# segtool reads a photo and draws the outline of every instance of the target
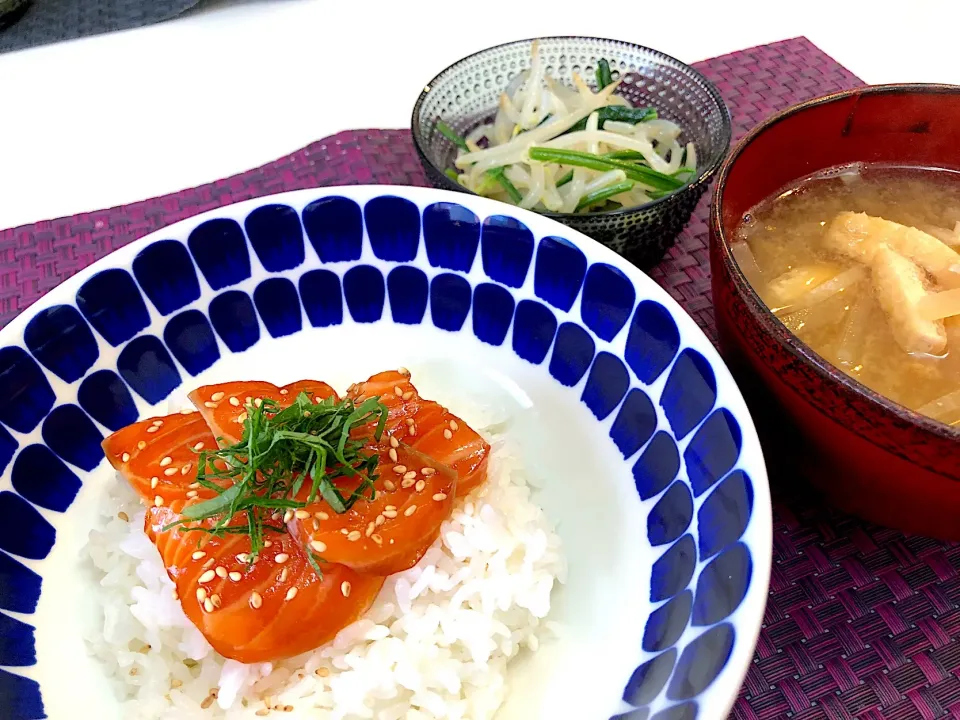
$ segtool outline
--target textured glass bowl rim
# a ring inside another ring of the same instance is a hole
[[[528,45],[536,40],[577,41],[595,41],[621,44],[633,51],[648,54],[657,66],[664,66],[667,60],[675,63],[702,85],[721,113],[721,148],[700,171],[694,181],[662,197],[640,206],[595,213],[560,213],[549,211],[533,211],[540,215],[561,221],[567,218],[575,218],[587,221],[591,219],[624,217],[670,203],[691,192],[703,192],[720,168],[729,150],[732,138],[732,119],[729,110],[715,85],[696,69],[672,56],[650,47],[612,38],[572,35],[555,35],[515,40],[488,47],[461,58],[440,72],[426,84],[416,100],[411,117],[411,131],[415,148],[421,160],[435,169],[440,177],[443,188],[477,196],[478,194],[450,180],[426,152],[420,131],[418,118],[422,107],[440,79],[453,74],[465,63],[490,51]]]
[[[840,91],[799,103],[782,110],[761,123],[741,139],[727,157],[720,170],[712,197],[709,224],[717,239],[720,258],[729,271],[735,291],[745,302],[750,312],[769,336],[792,356],[815,371],[826,383],[840,386],[852,393],[861,396],[880,410],[937,437],[953,440],[960,440],[960,426],[954,427],[928,417],[895,402],[868,387],[840,370],[792,333],[786,327],[763,302],[748,281],[730,251],[731,239],[722,227],[723,195],[731,171],[739,157],[754,140],[779,122],[818,106],[841,101],[854,96],[873,94],[943,94],[960,95],[960,85],[925,83],[899,83],[866,86]],[[861,435],[866,441],[873,442],[869,436]]]

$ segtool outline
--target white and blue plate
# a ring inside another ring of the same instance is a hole
[[[528,471],[542,486],[538,499],[559,530],[569,567],[567,584],[555,593],[553,617],[562,627],[558,640],[518,663],[510,676],[511,696],[498,719],[677,720],[725,717],[738,694],[760,629],[771,565],[771,508],[762,452],[743,399],[717,353],[689,316],[650,279],[609,250],[545,217],[481,198],[418,188],[363,186],[300,191],[235,204],[177,223],[113,253],[59,286],[0,332],[0,713],[5,720],[120,716],[102,672],[87,655],[82,629],[90,613],[83,547],[109,474],[100,447],[102,437],[142,417],[164,412],[168,397],[209,381],[259,379],[282,383],[309,376],[342,388],[379,370],[407,366],[419,388],[456,410],[459,400],[498,405],[510,419]]]

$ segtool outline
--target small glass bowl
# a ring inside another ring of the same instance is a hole
[[[694,141],[698,156],[698,174],[690,184],[645,206],[588,214],[542,212],[604,244],[644,269],[659,262],[684,227],[728,150],[732,134],[730,114],[715,86],[696,70],[659,51],[622,41],[585,37],[548,37],[538,39],[547,74],[571,86],[574,71],[592,85],[598,59],[608,59],[614,78],[624,77],[617,91],[637,107],[655,107],[659,115],[683,127],[681,142]],[[463,135],[495,115],[499,97],[514,77],[530,67],[532,38],[496,46],[469,56],[447,68],[425,86],[413,109],[411,135],[429,181],[437,188],[469,192],[444,174],[444,169],[452,167],[457,148],[435,128],[439,118]]]

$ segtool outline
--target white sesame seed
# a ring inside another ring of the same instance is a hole
[[[398,397],[402,397],[404,391],[398,386],[395,386],[394,391],[396,396]]]
[[[147,443],[143,440],[139,440],[141,441],[138,441],[137,446],[138,450],[143,450],[147,447]]]
[[[417,435],[417,430],[415,425],[411,424],[408,429],[408,432],[409,436],[413,437]]]
[[[273,543],[273,542],[269,540],[265,540],[264,543],[264,548],[268,548],[272,547]]]
[[[433,501],[441,502],[447,498],[447,495],[443,493],[437,493],[432,496]]]
[[[399,447],[399,442],[396,437],[392,436],[391,436],[389,441],[391,446],[391,448],[395,449]]]
[[[411,399],[413,395],[413,391],[406,391],[408,392],[404,392],[401,399],[404,401],[407,401]]]
[[[406,489],[413,487],[416,481],[412,479],[404,479],[401,483],[401,488]]]
[[[125,463],[129,461],[131,457],[129,453],[125,452],[121,455],[121,461]]]
[[[203,601],[203,606],[204,610],[208,613],[212,613],[215,609],[213,604],[211,600],[208,598]]]
[[[306,410],[304,411],[303,412],[303,416],[306,417],[311,417],[311,412]]]
[[[281,584],[286,581],[288,577],[288,568],[284,567],[278,575],[278,580]]]
[[[178,471],[178,469],[174,467],[170,467],[164,470],[164,475],[169,477],[175,475]]]
[[[341,592],[344,597],[349,597],[352,589],[351,583],[347,581],[343,581],[341,584]]]
[[[319,531],[320,527],[320,523],[315,517],[312,521],[313,531],[315,532]]]
[[[375,520],[375,525],[378,527],[384,524],[386,517],[382,514],[378,514],[378,515]]]
[[[225,392],[217,392],[211,395],[211,400],[215,402],[219,402],[225,396]]]
[[[206,553],[203,551],[198,551],[200,550],[196,551],[192,554],[192,559],[194,560],[198,560],[202,559],[206,557]]]
[[[217,403],[209,401],[207,401],[203,403],[206,408],[215,408],[217,407]]]
[[[388,455],[391,461],[395,463],[398,461],[398,455],[396,449],[392,448],[389,449]]]
[[[200,485],[199,482],[195,482],[188,485],[188,489],[199,489]]]
[[[421,469],[421,473],[426,477],[433,476],[436,472],[435,468],[430,467],[426,467]]]
[[[397,474],[402,475],[407,472],[407,470],[406,466],[402,465],[397,465],[393,467],[393,471]]]
[[[228,401],[231,406],[235,407],[239,407],[240,405],[240,401],[235,397],[231,396]]]
[[[242,573],[235,571],[229,572],[229,579],[234,582],[239,582],[242,578]]]
[[[350,532],[347,536],[348,541],[354,542],[360,539],[362,535],[359,531],[354,530]]]
[[[203,601],[207,599],[207,591],[204,587],[199,587],[196,591],[196,595],[198,602],[202,603]]]
[[[151,489],[155,489],[158,485],[159,481],[158,477],[154,476],[153,478],[152,476],[150,483]]]
[[[294,514],[297,519],[303,520],[311,517],[310,512],[302,509],[298,509]]]
[[[248,405],[252,404],[253,400],[252,396],[247,396],[245,399],[245,404]]]
[[[391,519],[396,518],[398,514],[396,510],[384,510],[382,514],[385,518]]]
[[[189,490],[186,494],[187,499],[188,498],[196,498],[199,494],[197,490]]]
[[[212,594],[210,597],[211,602],[213,603],[214,607],[219,609],[221,606],[221,597],[217,594]]]
[[[271,515],[271,520],[275,521],[275,522],[280,520],[281,519],[281,515],[279,511],[275,512]]]
[[[245,563],[249,562],[249,555],[246,553],[240,553],[236,555],[236,560],[241,563]]]
[[[448,440],[452,439],[453,435],[453,433],[448,429],[444,429],[443,434],[444,438]]]
[[[146,432],[151,434],[156,432],[159,430],[159,426],[151,426],[147,428]]]
[[[329,516],[326,512],[322,511],[317,511],[314,516],[319,520],[328,520]]]
[[[186,407],[180,411],[180,414],[185,415],[193,414],[196,410],[194,408]]]
[[[201,451],[204,447],[204,443],[202,442],[197,442],[194,446],[193,450],[197,451]]]
[[[285,598],[286,601],[292,601],[296,596],[298,591],[296,587],[291,587],[287,592]]]
[[[212,570],[207,570],[199,577],[198,581],[201,583],[206,583],[212,581],[216,577],[216,573]]]
[[[376,527],[375,522],[369,522],[365,531],[365,536],[370,537],[373,533]]]
[[[389,492],[392,492],[396,490],[396,485],[390,480],[384,480],[384,489]]]
[[[348,533],[348,530],[345,528],[341,528],[340,533],[344,535],[345,537]]]
[[[285,563],[289,559],[289,555],[285,553],[278,553],[274,559],[276,563],[281,564]]]
[[[418,480],[415,486],[415,490],[418,492],[422,492],[425,488],[426,484],[424,480]]]
[[[414,419],[412,418],[405,418],[405,423],[409,426],[414,424]]]
[[[291,510],[286,510],[283,516],[283,521],[285,524],[290,522],[293,518],[295,513]]]
[[[371,536],[371,539],[378,545],[383,545],[383,540],[382,538],[379,534],[375,533]]]
[[[192,463],[186,463],[180,470],[181,475],[187,475],[190,471],[192,468]]]
[[[254,401],[254,406],[258,408],[262,406],[263,402],[262,398],[256,398]]]
[[[407,472],[403,475],[403,480],[408,480],[415,479],[418,473],[414,470],[412,470]]]
[[[221,566],[216,566],[215,571],[216,575],[222,579],[227,577],[228,573],[225,567]]]
[[[310,547],[315,551],[319,553],[322,553],[326,551],[327,547],[325,543],[319,540],[315,540],[310,543]]]
[[[172,459],[170,456],[166,456],[161,459],[159,463],[160,467],[165,467],[171,464],[172,463]]]
[[[162,497],[158,495],[154,497],[154,503],[155,507],[162,507],[164,503],[164,501]]]
[[[244,411],[237,417],[236,422],[243,424],[248,418],[248,414]]]
[[[404,512],[404,516],[408,517],[412,516],[416,511],[418,506],[414,505],[409,506]]]
[[[254,609],[259,609],[262,605],[262,596],[257,592],[255,591],[251,593],[249,601],[250,606]]]
[[[280,392],[280,395],[285,396],[287,395],[289,391],[286,389],[282,389],[278,392]]]
[[[163,425],[163,420],[158,419],[153,421],[153,426],[159,427]]]
[[[408,377],[410,376],[410,371],[405,367],[400,367],[397,371],[399,374],[403,376]]]
[[[215,564],[216,560],[216,559],[212,557],[207,559],[203,565],[203,569],[207,569],[211,567]]]
[[[384,509],[388,511],[397,509],[395,505],[388,504],[387,506],[386,504]]]

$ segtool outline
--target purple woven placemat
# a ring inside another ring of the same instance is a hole
[[[770,595],[756,655],[733,713],[734,718],[764,720],[770,718],[898,720],[960,716],[960,618],[960,546],[877,527],[825,507],[797,484],[774,483],[774,560]],[[122,245],[177,220],[239,200],[287,190],[330,185],[370,183],[427,184],[406,130],[365,130],[340,133],[257,169],[201,187],[134,204],[31,225],[0,232],[0,327],[68,276]],[[863,83],[802,37],[746,50],[696,64],[718,87],[733,114],[735,139],[773,112],[805,99]],[[705,198],[666,259],[651,273],[715,339],[710,289]]]

